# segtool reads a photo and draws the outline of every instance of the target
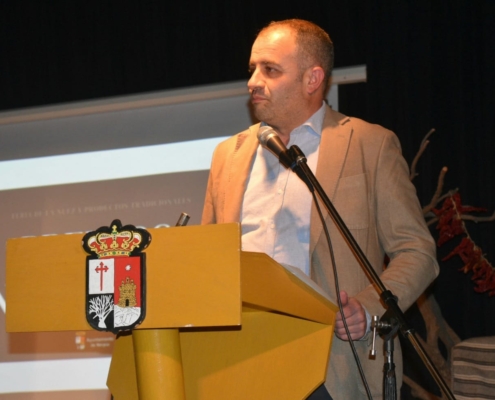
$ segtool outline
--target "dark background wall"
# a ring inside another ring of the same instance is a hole
[[[402,141],[405,158],[411,162],[423,137],[430,128],[437,129],[418,167],[419,176],[415,180],[422,205],[428,203],[435,189],[440,167],[449,166],[444,189],[459,188],[463,203],[488,208],[487,215],[495,209],[494,123],[495,57],[493,46],[495,35],[495,0],[454,0],[447,2],[392,0],[315,0],[311,2],[269,1],[150,1],[46,1],[2,0],[0,4],[0,110],[4,111],[28,107],[245,79],[251,44],[258,30],[271,20],[297,17],[311,20],[326,29],[335,43],[337,68],[366,63],[368,72],[368,83],[340,87],[340,111],[393,129]],[[457,271],[461,264],[457,258],[442,264],[441,276],[434,287],[435,294],[449,323],[462,338],[495,334],[495,297],[475,293],[469,276]],[[495,223],[471,223],[467,226],[472,237],[493,263],[495,259]],[[439,256],[445,255],[447,247],[439,249]]]

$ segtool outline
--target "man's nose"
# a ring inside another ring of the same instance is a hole
[[[252,74],[247,84],[249,91],[251,92],[256,88],[262,87],[261,77],[259,73],[258,69],[255,69]]]

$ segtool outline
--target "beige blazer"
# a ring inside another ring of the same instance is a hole
[[[405,311],[438,275],[434,242],[426,226],[414,187],[409,179],[409,169],[401,154],[399,141],[393,133],[380,126],[370,124],[355,118],[350,118],[327,108],[323,126],[316,177],[382,281],[399,299],[399,306]],[[255,125],[218,145],[213,156],[202,219],[202,224],[239,222],[244,192],[258,143],[256,135],[260,125]],[[385,311],[373,286],[324,209],[334,250],[340,288],[358,299],[372,315],[381,316]],[[364,389],[348,343],[335,337],[333,343],[326,384],[334,400],[352,400],[366,397]],[[310,227],[310,253],[312,278],[335,300],[335,282],[327,243],[316,209],[313,204]],[[383,357],[369,358],[369,339],[355,342],[374,399],[381,398]],[[402,363],[399,344],[397,339],[395,358],[399,388],[402,380]],[[383,267],[385,253],[390,259],[387,269]],[[378,341],[378,355],[383,343]]]

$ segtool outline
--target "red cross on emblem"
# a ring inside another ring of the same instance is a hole
[[[109,271],[107,270],[109,269],[102,261],[99,266],[95,268],[96,273],[100,273],[100,291],[104,290],[103,289],[103,272]]]

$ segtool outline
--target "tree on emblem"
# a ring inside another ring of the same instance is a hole
[[[93,318],[99,317],[98,328],[106,328],[105,320],[108,315],[113,309],[112,295],[108,295],[106,296],[100,296],[89,300],[89,314],[95,313],[96,314]]]

